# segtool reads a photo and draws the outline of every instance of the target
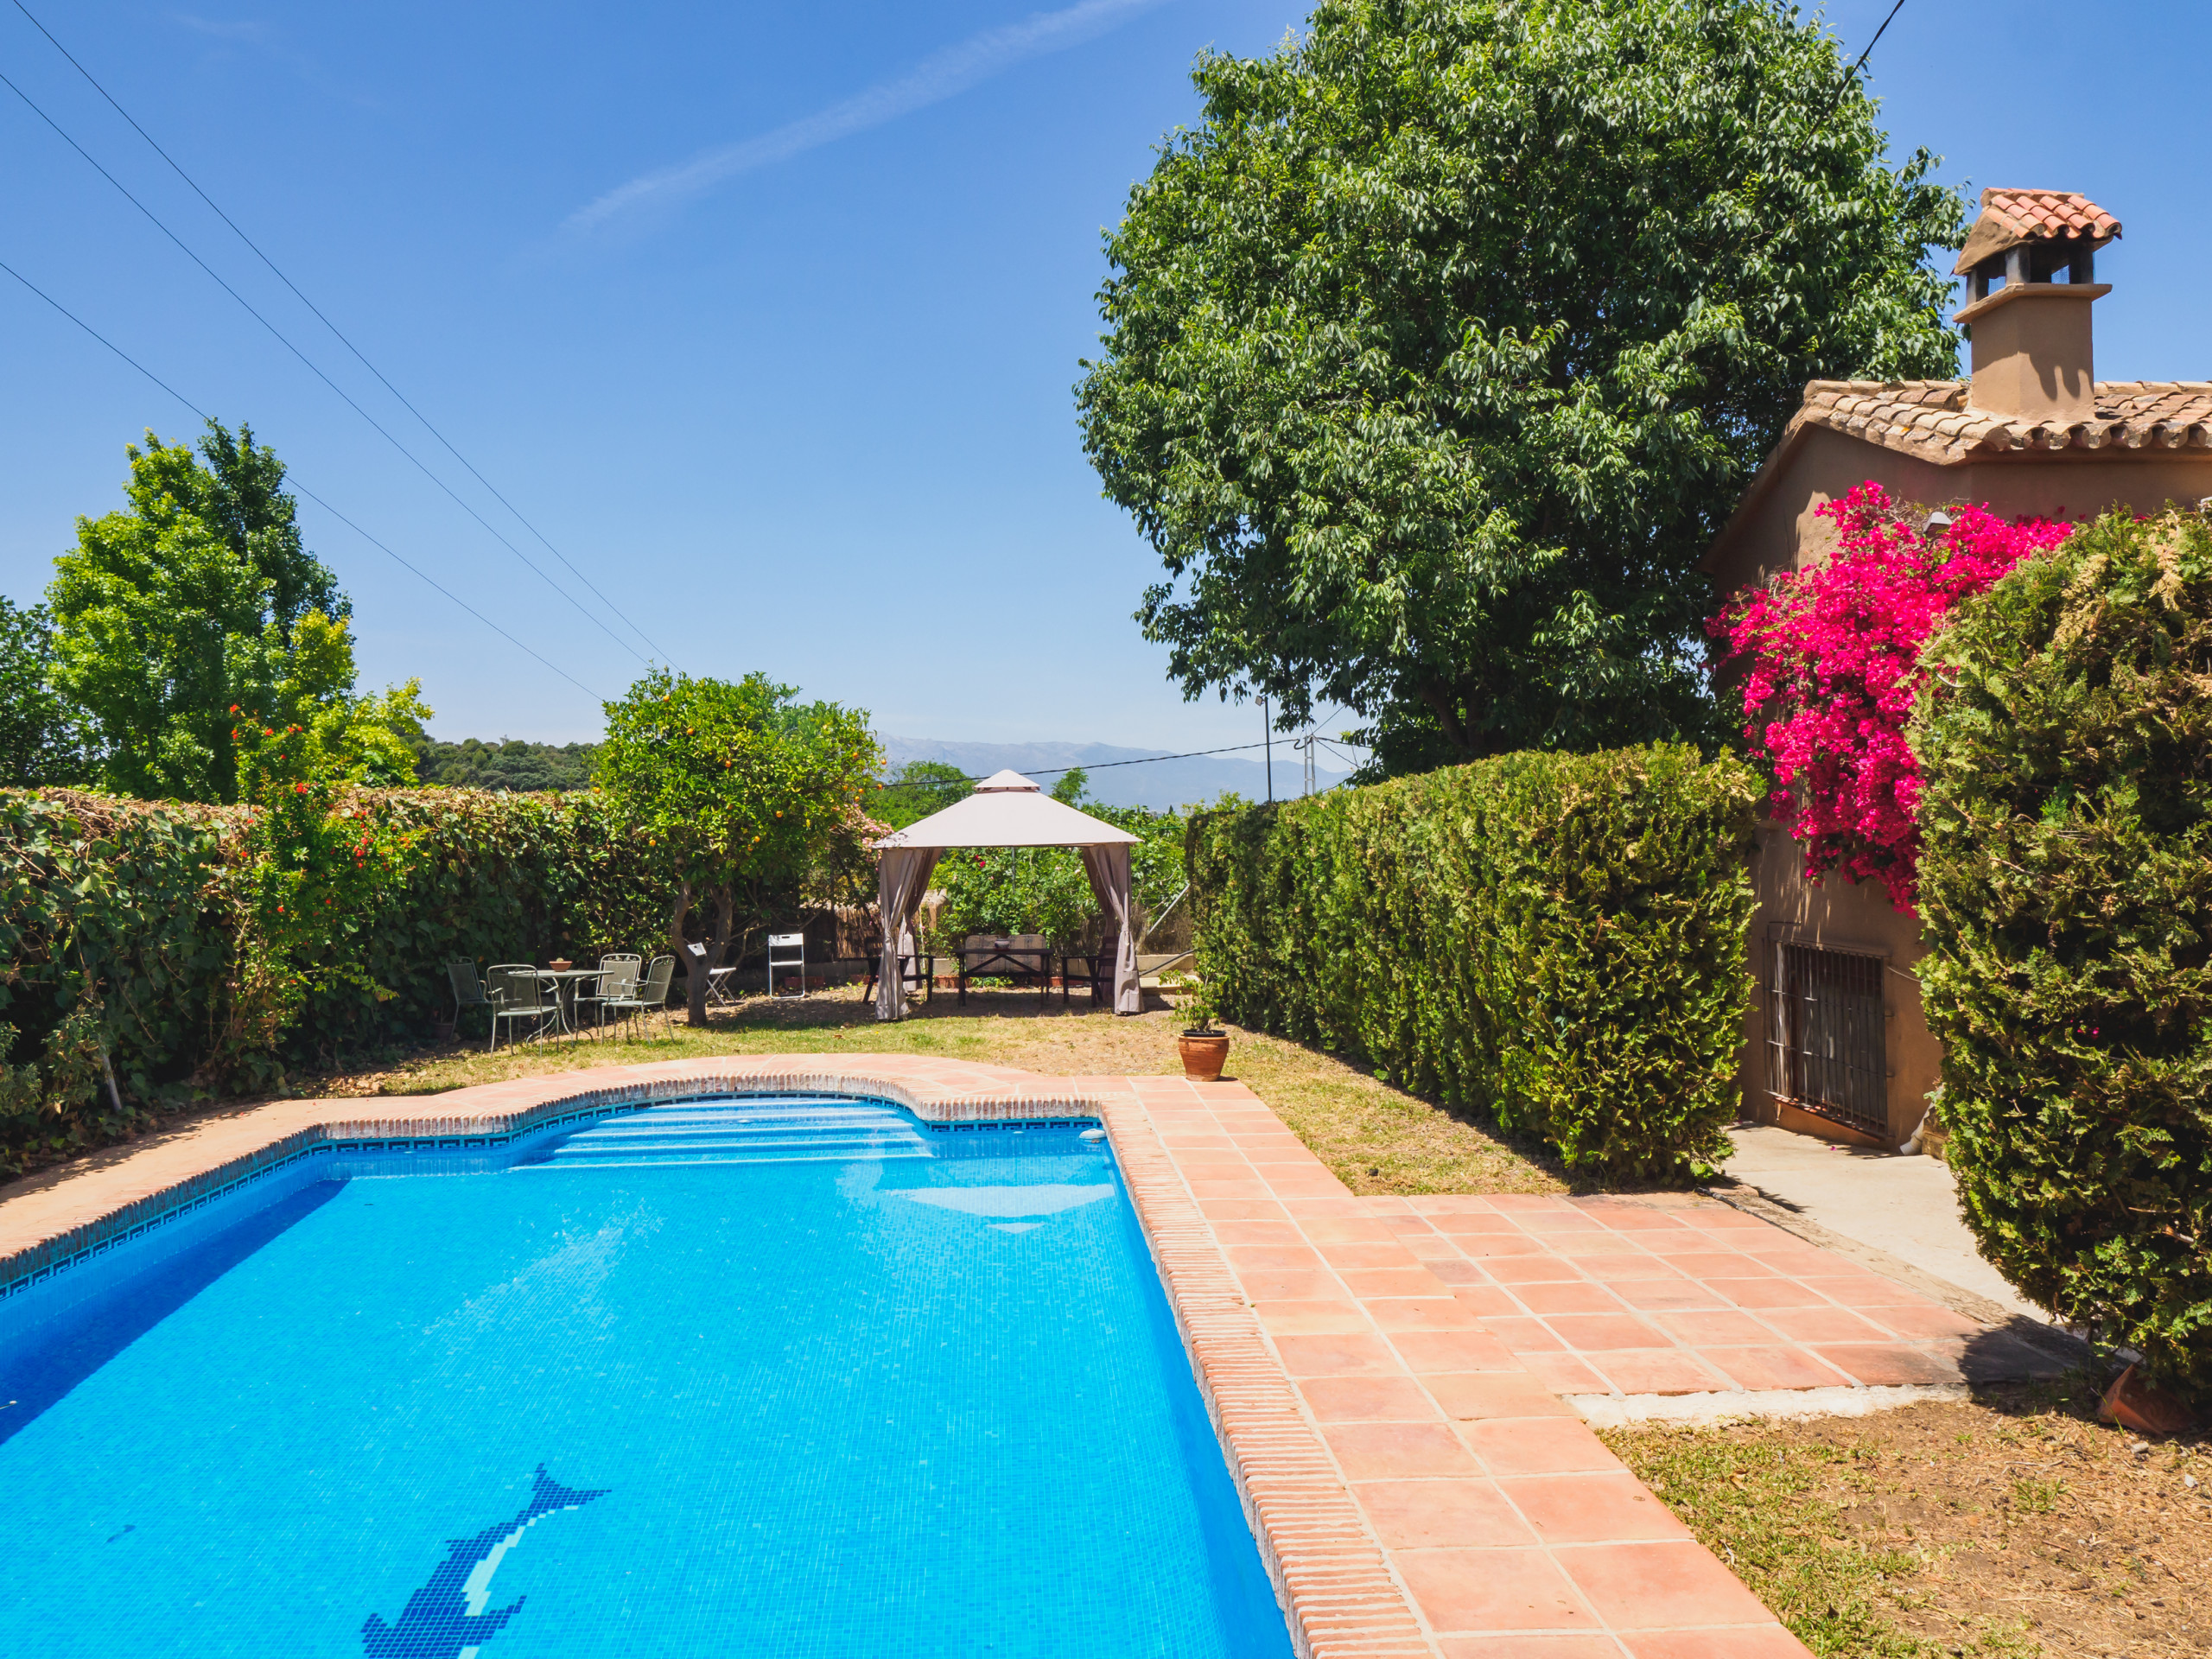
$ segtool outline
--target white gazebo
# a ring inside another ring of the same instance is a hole
[[[1140,837],[1052,798],[1025,776],[1007,769],[977,784],[970,797],[878,841],[880,913],[884,932],[875,1008],[879,1020],[897,1020],[906,1014],[902,944],[922,904],[930,876],[943,851],[955,848],[1071,847],[1077,851],[1103,911],[1120,925],[1114,977],[1114,1011],[1123,1015],[1141,1013],[1129,849]]]

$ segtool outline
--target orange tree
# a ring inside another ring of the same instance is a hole
[[[334,751],[316,731],[297,724],[267,726],[253,711],[232,705],[230,731],[245,804],[241,858],[228,878],[238,912],[236,956],[225,1033],[213,1069],[245,1077],[277,1066],[276,1046],[312,991],[336,981],[350,982],[385,1001],[395,994],[376,983],[359,960],[349,935],[361,918],[379,913],[391,892],[406,883],[415,836],[385,825],[357,794],[346,755]]]
[[[672,882],[667,947],[686,970],[690,1021],[704,1025],[707,973],[728,960],[732,943],[798,902],[824,869],[850,863],[863,824],[858,804],[880,760],[865,713],[828,702],[799,703],[795,690],[755,672],[735,683],[655,671],[637,682],[620,702],[606,703],[607,734],[595,762],[596,786],[610,798],[620,820]],[[703,960],[690,954],[695,912],[705,911]]]

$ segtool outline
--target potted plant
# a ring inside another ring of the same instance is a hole
[[[1190,1021],[1179,1038],[1178,1046],[1186,1078],[1197,1081],[1217,1080],[1226,1061],[1230,1040],[1226,1033],[1214,1027],[1211,988],[1203,986],[1184,1007]]]

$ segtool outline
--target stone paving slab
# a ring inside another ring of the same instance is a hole
[[[1622,1355],[1679,1353],[1704,1366],[1709,1349],[1927,1348],[1951,1338],[1879,1325],[1879,1343],[1834,1340],[1856,1330],[1815,1323],[1788,1338],[1766,1313],[1832,1307],[1867,1319],[1885,1304],[1840,1262],[1697,1206],[1515,1198],[1365,1201],[1354,1196],[1243,1085],[1159,1077],[1058,1078],[917,1056],[739,1057],[556,1074],[413,1099],[281,1103],[194,1127],[78,1173],[61,1172],[0,1196],[0,1259],[51,1261],[323,1138],[512,1132],[586,1104],[628,1103],[725,1088],[836,1090],[888,1097],[936,1122],[1093,1115],[1105,1122],[1237,1488],[1301,1656],[1454,1659],[1778,1659],[1808,1651],[1609,1452],[1557,1390],[1568,1363],[1625,1366]],[[1708,1286],[1766,1281],[1833,1288],[1757,1312],[1764,1343],[1739,1342],[1744,1327],[1663,1326],[1662,1314],[1751,1313],[1744,1302],[1707,1306]],[[1650,1307],[1609,1287],[1670,1284],[1693,1305]]]
[[[1844,1387],[1930,1386],[2062,1374],[2068,1362],[1738,1209],[1697,1195],[1578,1198],[1519,1196],[1369,1198],[1369,1207],[1527,1369],[1561,1395],[1632,1395]]]

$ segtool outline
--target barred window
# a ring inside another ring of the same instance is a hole
[[[1768,1086],[1776,1096],[1856,1128],[1885,1134],[1887,1079],[1881,957],[1777,942],[1773,947],[1769,988]]]

